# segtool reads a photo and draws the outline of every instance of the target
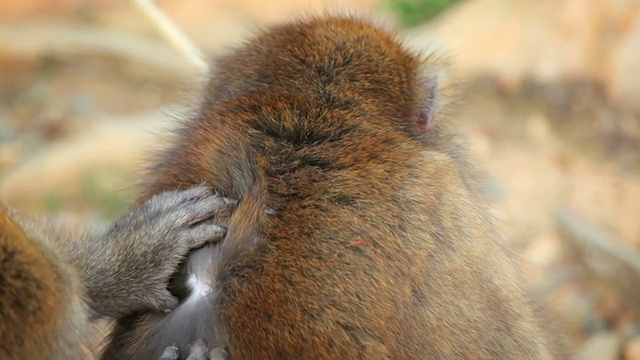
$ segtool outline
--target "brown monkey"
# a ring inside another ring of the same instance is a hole
[[[207,243],[221,240],[226,231],[223,226],[202,224],[202,221],[231,208],[232,201],[213,195],[210,189],[200,186],[184,191],[167,192],[154,197],[140,208],[120,217],[109,227],[101,228],[73,229],[51,221],[37,221],[26,219],[0,206],[0,359],[74,359],[83,357],[80,346],[90,320],[96,316],[118,317],[137,311],[164,311],[178,306],[178,301],[167,289],[169,278],[188,251]]]
[[[144,199],[160,191],[205,182],[228,197],[241,199],[233,215],[215,219],[229,228],[225,241],[193,251],[170,289],[183,302],[172,314],[134,314],[120,319],[104,359],[156,358],[171,341],[182,347],[200,338],[210,347],[227,346],[229,359],[553,359],[559,356],[525,292],[520,288],[518,274],[489,212],[474,170],[453,134],[448,131],[443,105],[449,88],[437,59],[413,54],[388,33],[360,20],[338,17],[319,17],[273,27],[217,62],[217,74],[212,77],[199,112],[182,124],[173,144],[157,158],[146,179]]]

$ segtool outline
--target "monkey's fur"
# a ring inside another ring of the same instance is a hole
[[[153,198],[140,208],[122,216],[109,227],[78,229],[53,221],[27,219],[0,206],[0,359],[76,359],[88,357],[80,348],[92,317],[99,316],[118,317],[135,311],[163,311],[174,308],[179,301],[167,291],[168,279],[189,251],[210,242],[221,240],[225,233],[224,227],[197,223],[209,218],[215,213],[224,213],[233,202],[212,194],[210,189],[201,186],[185,191],[164,193]]]
[[[170,341],[184,346],[202,337],[210,347],[227,346],[229,359],[552,359],[557,357],[542,321],[519,284],[520,278],[489,212],[474,170],[448,126],[443,106],[449,87],[437,59],[413,54],[388,33],[355,18],[321,17],[275,26],[219,60],[198,113],[183,123],[172,145],[159,155],[146,177],[143,199],[165,189],[184,188],[204,181],[224,195],[241,200],[232,216],[216,219],[229,228],[225,241],[193,252],[172,289],[184,302],[171,315],[137,314],[120,319],[104,359],[155,358]]]

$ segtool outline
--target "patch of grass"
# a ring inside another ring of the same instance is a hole
[[[389,10],[398,15],[403,24],[408,27],[412,27],[431,19],[441,13],[455,3],[459,2],[461,0],[387,0],[387,6]]]

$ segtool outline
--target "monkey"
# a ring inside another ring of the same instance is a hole
[[[91,321],[101,317],[117,318],[135,311],[165,312],[174,309],[179,302],[167,289],[170,276],[190,250],[221,240],[227,231],[223,226],[202,222],[217,214],[221,214],[233,208],[235,201],[216,195],[206,186],[197,186],[188,190],[165,192],[153,197],[140,207],[120,216],[109,226],[89,226],[81,228],[50,219],[30,219],[6,207],[0,207],[0,359],[77,359],[84,358],[80,345]]]
[[[135,312],[119,319],[102,359],[135,359],[158,358],[168,342],[183,347],[200,340],[210,349],[223,349],[230,359],[560,359],[563,355],[537,306],[524,290],[514,258],[504,244],[482,185],[483,172],[475,165],[463,142],[448,121],[456,82],[443,58],[413,51],[403,44],[396,34],[355,16],[325,15],[298,19],[268,28],[216,60],[198,109],[180,123],[170,143],[153,160],[142,181],[140,202],[165,189],[176,189],[204,182],[228,198],[240,199],[234,212],[213,218],[229,230],[224,240],[192,251],[173,279],[169,289],[181,302],[171,314]],[[213,356],[201,351],[201,360]],[[170,359],[185,358],[175,352]]]

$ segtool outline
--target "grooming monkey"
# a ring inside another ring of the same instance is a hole
[[[77,229],[58,222],[27,219],[0,206],[0,360],[28,359],[78,359],[87,357],[80,348],[91,320],[98,316],[118,318],[130,313],[140,311],[166,312],[178,306],[178,300],[167,289],[170,277],[184,257],[191,250],[222,239],[227,231],[223,226],[202,223],[215,215],[224,213],[233,207],[234,201],[213,194],[210,188],[199,186],[183,191],[173,191],[160,194],[152,198],[141,207],[120,217],[110,227]]]
[[[389,33],[358,19],[328,16],[295,21],[266,30],[244,45],[218,60],[199,111],[182,124],[172,145],[160,154],[145,177],[143,200],[163,190],[181,188],[205,182],[225,196],[240,199],[235,212],[214,218],[229,229],[225,241],[193,251],[169,287],[182,303],[170,314],[136,312],[120,318],[103,359],[156,359],[171,342],[182,348],[199,339],[210,348],[225,346],[229,359],[555,359],[561,357],[535,308],[519,284],[520,278],[488,210],[476,171],[448,127],[445,106],[451,88],[438,60],[413,54]],[[166,358],[178,359],[182,356],[175,352]],[[202,360],[210,356],[201,350]]]

